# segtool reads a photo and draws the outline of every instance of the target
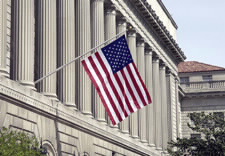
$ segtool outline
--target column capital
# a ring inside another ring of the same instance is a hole
[[[128,25],[127,31],[128,29],[127,33],[128,37],[136,37],[136,32],[135,28],[131,27],[133,26]]]
[[[145,49],[145,54],[147,55],[151,55],[152,56],[153,55],[153,51],[151,46],[149,46],[146,42]]]
[[[152,61],[155,62],[159,63],[159,59],[160,59],[158,55],[154,52],[153,53],[153,57]]]
[[[107,14],[111,14],[116,15],[116,9],[115,5],[111,4],[106,4],[105,7],[105,13]]]
[[[127,27],[127,19],[123,16],[121,17],[120,15],[117,19],[117,25],[126,25]]]
[[[166,63],[164,63],[161,59],[160,61],[160,70],[166,70]]]
[[[167,67],[166,69],[166,73],[167,75],[171,75],[172,73],[171,69]]]
[[[144,37],[143,39],[142,37],[138,35],[137,37],[137,41],[136,44],[137,42],[137,47],[144,47],[145,45]]]

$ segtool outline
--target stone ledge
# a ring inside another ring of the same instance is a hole
[[[72,109],[65,106],[60,102],[50,100],[49,98],[39,93],[28,88],[23,86],[17,82],[4,77],[0,77],[0,92],[1,96],[9,100],[16,102],[18,106],[23,107],[32,111],[38,111],[41,115],[45,116],[49,116],[54,119],[61,123],[65,124],[72,127],[99,138],[101,139],[117,145],[121,147],[134,152],[141,155],[160,155],[160,151],[157,151],[153,148],[143,145],[142,143],[131,138],[118,131],[118,129],[113,129],[108,126],[103,126],[101,123],[94,119],[86,116],[80,112]]]

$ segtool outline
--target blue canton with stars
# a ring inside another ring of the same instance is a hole
[[[119,38],[113,42],[103,48],[102,47],[102,51],[107,60],[110,65],[113,72],[114,73],[118,72],[119,71],[129,64],[133,62],[132,56],[128,47],[128,45],[124,34],[123,36]]]

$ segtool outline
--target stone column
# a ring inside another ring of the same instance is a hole
[[[169,68],[166,72],[166,76],[167,90],[167,103],[168,119],[168,141],[172,141],[170,140],[176,141],[177,136],[176,133],[176,128],[173,127],[177,127],[176,122],[176,113],[173,112],[176,112],[176,94],[175,89],[176,91],[175,83],[175,79]]]
[[[106,6],[105,15],[105,40],[107,40],[115,36],[116,36],[116,11],[114,6],[113,5],[111,6]],[[97,115],[98,120],[106,121],[105,120],[105,109],[102,107],[100,107],[98,111],[101,114]],[[109,123],[112,127],[112,122],[110,120],[108,116],[106,116],[106,117],[108,121],[108,125]],[[117,127],[119,126],[114,126]]]
[[[75,0],[59,0],[58,3],[58,17],[59,17],[57,22],[58,24],[58,58],[59,66],[61,66],[69,62],[74,58],[75,58],[75,8],[74,10],[75,4]],[[77,110],[77,104],[75,101],[76,92],[75,91],[77,85],[75,83],[75,76],[76,76],[80,75],[75,71],[75,66],[76,62],[73,63],[67,66],[59,72],[58,76],[59,80],[59,97],[62,102],[67,106],[71,106],[76,108]]]
[[[10,40],[11,32],[11,0],[0,0],[0,75],[2,76],[9,77],[9,73],[10,69],[9,70],[10,64],[10,44],[11,38]]]
[[[104,0],[92,0],[91,3],[91,8],[92,22],[91,26],[92,30],[92,47],[95,47],[104,42],[104,37],[105,39],[104,32]],[[92,84],[93,90],[93,95],[92,93],[93,102],[93,106],[95,106],[95,113],[98,113],[95,115],[97,118],[97,120],[101,121],[105,121],[105,110],[104,106],[101,101],[99,96],[94,86]]]
[[[91,34],[90,7],[90,0],[76,0],[76,5],[75,3],[76,11],[76,48],[77,56],[80,55],[84,54],[86,52],[91,49]],[[81,111],[84,114],[92,116],[92,102],[91,95],[92,91],[91,87],[91,83],[90,79],[81,64],[79,62],[78,71],[79,78],[78,85],[79,92],[78,101],[78,107]],[[87,57],[89,55],[87,55],[83,57]]]
[[[181,127],[180,116],[181,108],[179,98],[179,87],[178,87],[180,83],[179,80],[178,76],[175,76],[175,88],[176,92],[175,90],[176,96],[176,118],[177,132],[177,137],[180,137],[181,132],[180,134]]]
[[[166,68],[164,63],[162,63],[160,67],[160,76],[161,92],[160,90],[161,94],[161,109],[162,115],[161,119],[162,127],[161,126],[162,132],[162,148],[165,153],[167,149],[168,135],[168,124],[167,119],[168,121],[167,103],[166,85],[166,72],[165,70]]]
[[[161,106],[160,108],[161,102],[160,104],[161,98],[160,88],[159,73],[159,58],[158,56],[154,56],[153,59],[153,95],[154,113],[154,125],[153,125],[155,129],[154,130],[155,134],[155,138],[154,139],[155,145],[157,149],[160,149],[161,143],[161,136],[160,138],[161,132]]]
[[[126,31],[127,27],[127,23],[125,18],[121,17],[123,18],[119,18],[117,21],[117,34],[121,33],[122,32]],[[127,133],[128,135],[129,131],[129,118],[126,118],[125,120],[120,123],[120,128],[123,133]],[[121,36],[123,35],[122,33]]]
[[[146,47],[145,52],[145,79],[148,90],[150,93],[151,98],[153,99],[153,85],[152,78],[153,80],[152,65],[152,49],[150,47]],[[150,146],[155,146],[154,143],[155,134],[154,133],[154,103],[153,103],[147,106],[147,108],[147,139]]]
[[[137,65],[136,50],[136,32],[133,28],[132,30],[129,30],[127,34],[128,34],[127,37],[129,48],[132,54],[133,59],[136,65]],[[138,114],[139,113],[135,112],[131,114],[130,117],[130,133],[131,137],[136,138],[138,138]]]
[[[126,36],[126,34],[125,30],[126,32],[127,27],[127,23],[125,17],[119,17],[118,15],[117,20],[117,26],[116,30],[117,34],[122,33],[122,34],[117,37],[118,38],[121,36],[125,34]],[[122,32],[125,32],[124,34]]]
[[[34,0],[16,0],[14,1],[13,2],[14,9],[13,16],[14,14],[13,21],[13,27],[14,25],[13,32],[13,45],[14,45],[13,49],[14,57],[13,55],[15,61],[13,63],[13,73],[12,77],[13,79],[18,81],[23,85],[29,87],[27,88],[35,89],[34,86],[34,46],[35,34],[34,29],[35,23],[34,10],[35,12],[34,5]]]
[[[128,45],[132,55],[134,61],[137,66],[137,58],[136,54],[137,56],[136,51],[136,32],[134,28],[133,28],[129,30],[128,29],[127,35],[127,39]]]
[[[56,68],[57,58],[56,41],[57,43],[56,33],[57,35],[56,24],[56,0],[41,0],[37,1],[37,5],[38,3],[37,12],[38,17],[37,20],[37,51],[38,61],[37,68],[39,69],[38,78],[40,78],[55,70]],[[57,100],[56,89],[56,74],[53,74],[40,82],[38,85],[39,86],[38,88],[40,92],[54,100]]]
[[[144,82],[145,82],[145,56],[144,58],[145,52],[145,43],[143,39],[144,38],[138,38],[137,43],[137,67]],[[146,129],[147,131],[146,122],[146,114],[147,108],[145,107],[143,108],[139,110],[138,109],[138,114],[139,134],[141,142],[147,142],[147,136]]]
[[[116,36],[116,11],[115,6],[111,5],[112,6],[106,6],[105,17],[105,40],[107,40],[115,36]]]

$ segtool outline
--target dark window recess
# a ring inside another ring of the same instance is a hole
[[[212,75],[203,75],[202,77],[203,81],[212,81]]]
[[[189,83],[189,77],[181,77],[180,80],[181,83]]]
[[[196,138],[200,139],[201,138],[201,134],[197,134],[193,133],[191,134],[191,138]]]

